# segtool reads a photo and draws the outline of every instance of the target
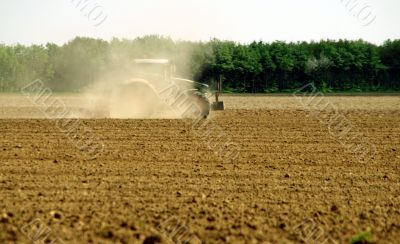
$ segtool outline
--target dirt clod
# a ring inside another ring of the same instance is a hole
[[[61,213],[60,213],[57,211],[51,211],[50,215],[51,213],[51,216],[55,219],[59,219],[57,220],[61,219]]]
[[[332,205],[331,207],[331,211],[334,212],[338,212],[339,210],[339,209],[336,205]]]
[[[144,244],[150,244],[161,243],[162,241],[160,237],[158,236],[149,236],[148,238],[147,236],[143,243]]]

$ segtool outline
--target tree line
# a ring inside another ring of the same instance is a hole
[[[0,45],[0,92],[14,92],[35,79],[40,79],[49,87],[55,91],[79,91],[91,84],[98,81],[116,82],[117,79],[129,78],[129,71],[133,60],[137,58],[164,58],[172,60],[176,65],[178,75],[212,85],[222,78],[225,92],[269,93],[278,92],[288,92],[298,89],[307,84],[312,83],[323,92],[348,91],[356,92],[363,91],[400,91],[400,40],[389,40],[379,46],[360,40],[355,41],[343,40],[324,40],[317,42],[305,42],[289,43],[278,41],[272,43],[256,42],[245,44],[214,39],[207,42],[175,41],[169,38],[153,35],[130,40],[115,38],[109,42],[99,39],[78,37],[61,46],[54,44],[24,46],[19,44],[13,45]]]

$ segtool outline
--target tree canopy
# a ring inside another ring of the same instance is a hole
[[[104,79],[109,80],[127,78],[134,58],[164,58],[172,60],[176,64],[178,75],[205,83],[212,84],[223,77],[225,91],[254,93],[275,92],[288,92],[299,88],[308,83],[314,83],[317,88],[326,92],[333,91],[377,91],[400,90],[400,40],[389,40],[379,46],[360,40],[355,41],[341,40],[324,40],[317,42],[305,42],[289,43],[278,41],[272,43],[258,42],[244,44],[214,39],[206,42],[175,41],[166,37],[151,35],[132,40],[115,38],[109,42],[98,39],[78,37],[61,46],[54,44],[24,46],[20,45],[0,45],[0,92],[18,91],[22,86],[36,79],[40,79],[54,91],[78,91],[95,82]]]

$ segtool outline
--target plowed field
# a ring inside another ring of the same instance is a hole
[[[349,243],[355,237],[377,243],[397,243],[400,238],[400,97],[325,97],[329,102],[337,106],[341,115],[355,128],[339,137],[329,127],[292,97],[225,97],[227,111],[214,113],[207,121],[194,122],[187,120],[123,120],[101,119],[70,120],[91,131],[90,133],[68,133],[60,127],[60,121],[43,119],[44,115],[19,96],[2,96],[0,102],[0,242],[30,243],[37,241],[60,243],[178,243],[188,241],[195,243],[340,243]],[[360,155],[369,148],[354,151],[346,146],[357,147],[360,137],[366,138],[374,149],[367,160],[360,160]],[[88,154],[89,148],[76,146],[79,140],[90,140],[91,145],[102,145],[97,154]],[[68,97],[71,107],[78,106],[76,100]]]

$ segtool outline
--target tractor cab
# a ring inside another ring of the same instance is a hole
[[[135,78],[145,80],[152,84],[157,89],[161,89],[163,85],[167,84],[171,82],[172,76],[175,72],[175,67],[169,60],[165,59],[135,59],[133,67],[133,74]]]

